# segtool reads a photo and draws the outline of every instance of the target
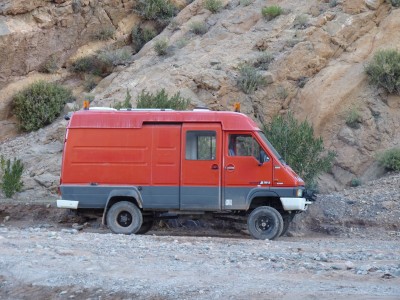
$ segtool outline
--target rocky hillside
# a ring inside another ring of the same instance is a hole
[[[365,75],[364,66],[378,49],[400,49],[400,10],[381,0],[301,1],[268,1],[268,5],[279,4],[284,10],[284,14],[272,20],[265,19],[261,13],[266,1],[223,1],[224,5],[216,14],[204,8],[203,1],[196,0],[190,3],[176,1],[182,9],[169,25],[157,36],[132,57],[132,62],[125,66],[119,66],[108,76],[100,81],[91,93],[95,95],[94,106],[107,106],[124,99],[128,89],[133,99],[144,89],[154,92],[164,87],[170,94],[180,91],[183,96],[191,99],[192,105],[204,105],[217,110],[231,110],[234,102],[241,101],[243,112],[250,115],[260,123],[267,122],[275,115],[291,110],[299,120],[307,119],[312,123],[317,134],[322,136],[328,149],[335,150],[338,155],[332,172],[321,177],[321,186],[326,190],[341,189],[355,178],[365,182],[378,177],[384,172],[375,162],[375,153],[400,144],[400,97],[388,94],[370,85]],[[76,58],[110,45],[114,47],[129,45],[132,26],[144,22],[132,9],[136,2],[127,0],[18,1],[3,1],[0,5],[0,54],[2,58],[0,72],[0,127],[1,153],[8,157],[20,157],[27,167],[24,174],[25,190],[18,197],[44,197],[57,188],[65,121],[61,120],[35,133],[18,135],[16,121],[12,113],[12,95],[38,78],[61,82],[73,88],[79,102],[82,98],[84,79],[69,72],[69,67]],[[269,66],[259,71],[267,83],[250,94],[244,93],[237,84],[240,66],[244,64],[258,64],[266,51],[274,58]],[[37,71],[50,58],[56,58],[60,68],[55,74],[42,74]],[[115,32],[113,39],[106,41],[93,40],[99,30],[107,26],[114,28]],[[167,56],[158,56],[153,48],[158,39],[167,39],[169,46]],[[348,112],[355,112],[360,116],[356,129],[345,125]],[[194,34],[193,24],[201,24],[206,32],[202,34]]]

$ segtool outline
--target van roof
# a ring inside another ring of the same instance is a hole
[[[155,111],[126,111],[104,110],[82,110],[73,113],[67,128],[141,128],[146,123],[220,123],[224,130],[260,130],[256,123],[250,118],[242,113],[223,111],[165,111],[161,110]]]

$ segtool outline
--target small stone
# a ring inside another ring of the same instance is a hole
[[[74,223],[73,225],[72,223],[72,228],[78,230],[82,230],[84,226],[85,225],[79,225],[78,223]]]
[[[4,216],[4,223],[10,220],[10,216],[6,216],[5,218]]]
[[[346,269],[349,270],[354,269],[355,266],[353,265],[355,264],[350,261],[346,261],[345,264]]]

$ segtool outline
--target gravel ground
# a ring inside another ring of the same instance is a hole
[[[107,233],[81,232],[70,229],[57,230],[43,226],[27,228],[0,227],[0,299],[7,299],[133,299],[295,299],[338,299],[350,297],[354,299],[400,299],[400,262],[399,239],[349,239],[324,236],[284,237],[277,241],[260,241],[241,236],[235,238],[161,235],[156,230],[153,234],[127,236]]]
[[[251,239],[248,234],[224,223],[213,223],[209,221],[179,221],[168,225],[179,228],[156,227],[146,235],[116,235],[101,227],[98,220],[91,220],[69,214],[66,210],[55,209],[53,200],[49,202],[0,200],[0,292],[0,299],[322,299],[400,299],[400,173],[395,173],[364,185],[328,195],[320,195],[317,202],[306,212],[296,217],[287,235],[275,241],[261,241]],[[89,223],[79,231],[73,228],[81,228],[85,221]]]

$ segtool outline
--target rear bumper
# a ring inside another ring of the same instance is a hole
[[[69,200],[57,200],[57,207],[59,208],[76,209],[78,208],[79,201]]]
[[[304,211],[306,210],[308,205],[314,203],[311,201],[309,201],[305,198],[299,198],[285,197],[281,197],[281,202],[284,210],[287,211],[297,210],[298,211]]]

